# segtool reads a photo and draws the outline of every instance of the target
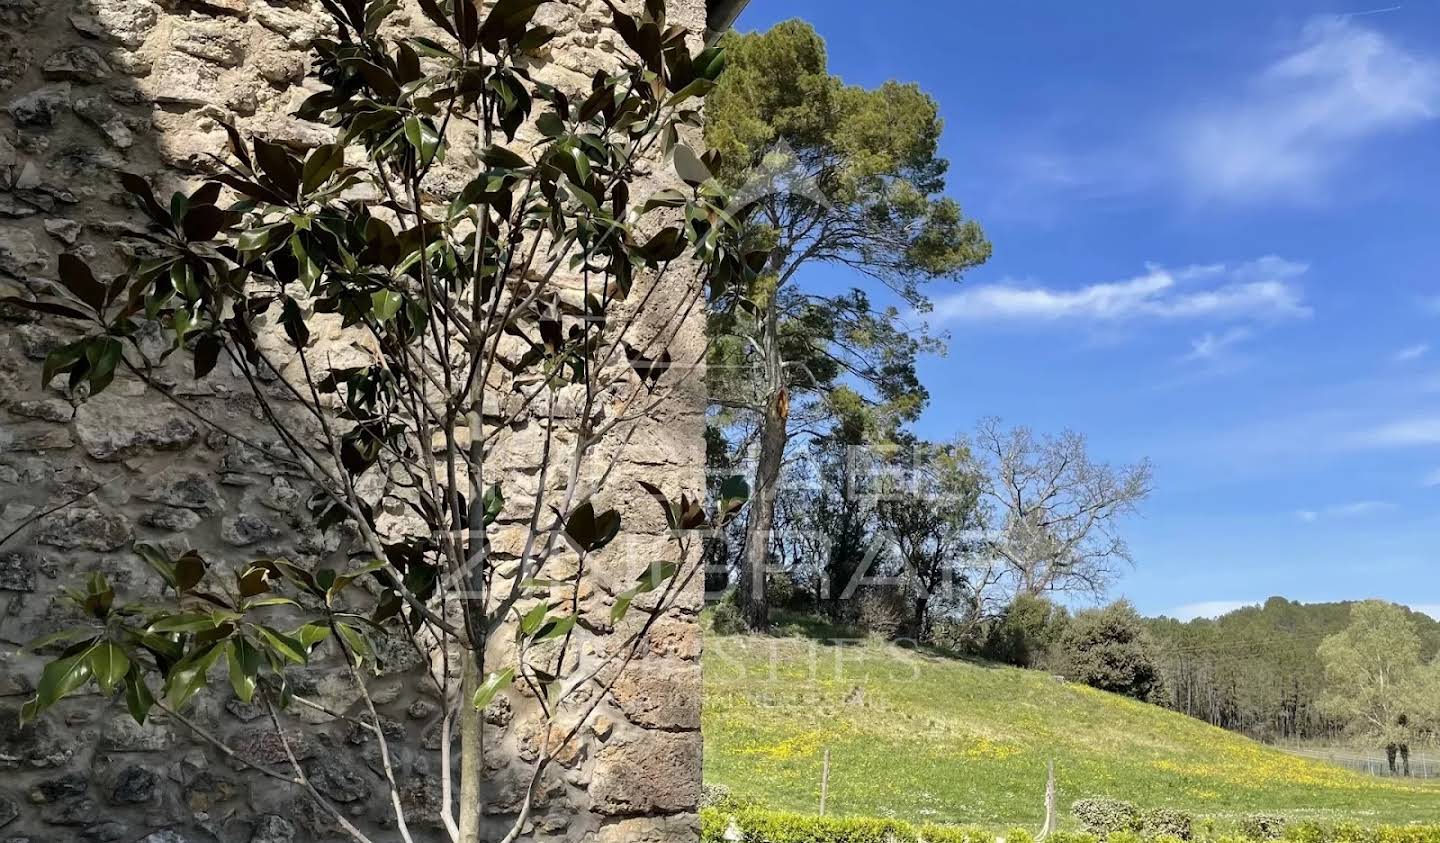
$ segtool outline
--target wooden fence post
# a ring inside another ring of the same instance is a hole
[[[819,815],[824,816],[826,812],[826,806],[828,791],[828,781],[830,769],[830,751],[827,746],[823,751],[822,771],[819,806]]]
[[[1047,763],[1047,782],[1045,796],[1045,822],[1037,837],[1037,841],[1043,840],[1058,829],[1057,802],[1058,798],[1055,775],[1055,765],[1053,759]]]

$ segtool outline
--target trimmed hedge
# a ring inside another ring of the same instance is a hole
[[[817,816],[752,808],[729,810],[708,807],[701,810],[701,843],[726,843],[726,833],[733,822],[745,843],[995,843],[997,835],[993,831],[969,826],[915,825],[898,820],[858,817]],[[1007,843],[1034,843],[1032,835],[1023,829],[1016,829],[1004,834]],[[1073,840],[1068,843],[1096,843],[1093,839],[1086,841]]]
[[[1004,832],[972,826],[916,825],[897,820],[859,817],[822,817],[750,807],[705,807],[700,811],[702,843],[727,843],[726,834],[733,823],[744,843],[994,843],[1003,838],[1004,843],[1035,843],[1032,833],[1020,828]],[[1256,815],[1240,821],[1241,834],[1214,835],[1207,831],[1199,837],[1207,843],[1264,843],[1280,839],[1284,843],[1440,843],[1440,826],[1384,826],[1369,829],[1347,823],[1326,825],[1310,822],[1289,822],[1267,815]],[[1132,827],[1113,830],[1104,835],[1067,831],[1053,833],[1044,843],[1184,843],[1195,828],[1191,817],[1183,812],[1159,809],[1133,813]],[[1077,803],[1076,818],[1083,813],[1094,821],[1121,822],[1132,815],[1124,809],[1129,803],[1081,806]],[[727,794],[715,794],[719,803],[733,805]],[[1085,802],[1117,802],[1113,800],[1081,800]]]

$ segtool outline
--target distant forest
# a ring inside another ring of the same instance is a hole
[[[1273,596],[1263,606],[1247,607],[1217,618],[1182,622],[1166,617],[1146,620],[1156,644],[1155,655],[1163,676],[1163,705],[1210,723],[1266,741],[1328,740],[1338,738],[1344,725],[1324,717],[1315,704],[1324,691],[1324,671],[1316,650],[1325,637],[1341,631],[1349,622],[1352,602],[1304,604]],[[1411,612],[1427,663],[1440,649],[1440,623],[1423,613]]]

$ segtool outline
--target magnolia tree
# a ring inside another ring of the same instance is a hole
[[[439,822],[456,842],[480,839],[484,707],[505,687],[533,698],[543,715],[543,735],[508,842],[522,833],[546,766],[579,731],[697,570],[696,536],[733,518],[746,496],[743,482],[724,483],[712,507],[656,483],[640,483],[662,510],[673,550],[615,597],[607,630],[576,626],[589,565],[623,531],[622,517],[599,500],[635,423],[673,396],[697,361],[673,360],[668,347],[707,289],[718,304],[748,283],[766,256],[738,253],[728,237],[739,225],[707,171],[714,166],[678,141],[723,66],[717,49],[692,54],[657,0],[636,17],[613,8],[613,27],[629,50],[618,73],[596,73],[588,93],[574,97],[529,78],[524,55],[557,34],[533,22],[540,0],[500,0],[483,16],[466,0],[420,0],[441,38],[398,36],[386,24],[396,0],[324,0],[339,36],[315,44],[321,87],[299,114],[335,127],[339,139],[304,156],[229,129],[231,154],[211,182],[163,202],[138,175],[121,179],[149,219],[148,252],[115,278],[100,277],[76,256],[62,256],[53,295],[8,301],[83,336],[48,355],[41,376],[80,397],[102,393],[116,377],[139,379],[207,425],[206,415],[157,373],[183,366],[193,378],[238,377],[253,398],[278,446],[221,430],[308,481],[315,491],[305,504],[320,527],[346,535],[349,549],[317,565],[270,557],[238,567],[138,543],[133,549],[165,580],[166,593],[128,601],[100,574],[72,596],[85,619],[36,645],[50,659],[23,714],[29,719],[89,685],[123,696],[136,722],[161,709],[237,761],[307,791],[353,840],[368,837],[313,786],[289,745],[284,718],[296,706],[320,706],[286,681],[290,668],[325,659],[350,675],[360,703],[349,718],[378,742],[398,837],[412,838],[383,723],[366,689],[377,634],[400,635],[426,655],[428,689],[445,701],[439,750],[442,793]],[[290,763],[276,768],[253,764],[186,714],[188,701],[211,681],[228,682],[240,700],[263,706]],[[519,423],[538,424],[537,469],[522,488],[494,456],[502,432]],[[455,150],[457,136],[474,143],[475,175],[456,196],[438,199],[425,189],[427,173]],[[338,318],[346,335],[345,354],[332,353],[311,336],[317,320]],[[648,172],[674,167],[682,185],[631,196]],[[685,296],[661,309],[651,295],[662,279],[683,274]],[[519,553],[496,555],[489,544],[501,526],[524,531]],[[610,632],[593,659],[577,656],[580,637]],[[161,355],[140,340],[156,324],[167,341]],[[538,143],[515,143],[525,124],[539,130]]]

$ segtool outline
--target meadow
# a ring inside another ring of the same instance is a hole
[[[1104,796],[1128,800],[1143,808],[1172,807],[1223,821],[1258,812],[1283,814],[1294,819],[1380,823],[1440,822],[1440,782],[1370,777],[1323,761],[1293,755],[1164,709],[1059,680],[1048,674],[918,652],[871,640],[835,644],[809,637],[712,636],[707,636],[704,669],[705,780],[769,808],[810,813],[817,811],[824,750],[830,749],[829,813],[927,822],[1036,827],[1042,822],[1046,763],[1054,760],[1062,815],[1077,798]]]

